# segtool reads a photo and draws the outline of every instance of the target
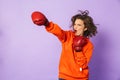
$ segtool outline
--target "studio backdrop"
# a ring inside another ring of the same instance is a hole
[[[70,28],[71,21],[71,17],[77,13],[78,13],[78,10],[89,10],[89,15],[93,17],[94,22],[97,26],[98,30],[98,34],[94,37],[90,39],[93,41],[94,47],[93,55],[90,62],[89,66],[90,70],[90,74],[89,76],[90,80],[120,80],[120,0],[0,0],[0,80],[57,80],[58,76],[58,69],[59,61],[61,50],[61,45],[58,39],[53,35],[47,32],[43,26],[38,26],[34,25],[31,19],[31,13],[34,11],[40,11],[44,13],[49,20],[49,21],[53,21],[53,22],[58,24],[61,28],[65,30],[69,30]]]

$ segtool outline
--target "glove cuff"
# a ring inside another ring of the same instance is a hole
[[[45,24],[43,25],[48,26],[49,24],[49,22],[47,18],[46,19]]]

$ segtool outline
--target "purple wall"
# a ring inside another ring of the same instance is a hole
[[[54,0],[0,0],[0,80],[57,80],[58,70],[59,59],[61,50],[61,45],[57,38],[51,34],[47,33],[44,27],[39,27],[33,24],[31,20],[31,14],[32,12],[37,10],[43,12],[48,18],[50,20],[60,25],[65,30],[69,29],[70,21],[71,17],[78,12],[76,11],[78,10],[86,10],[86,9],[90,11],[90,14],[93,18],[95,23],[98,24],[98,32],[97,36],[91,39],[93,41],[95,48],[92,59],[89,65],[90,67],[90,80],[120,80],[120,57],[119,59],[120,53],[120,36],[119,38],[120,30],[120,0],[60,0],[62,1]]]

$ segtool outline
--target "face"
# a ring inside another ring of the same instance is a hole
[[[83,20],[79,19],[76,19],[74,25],[73,24],[73,28],[75,31],[75,35],[79,36],[83,36],[84,31],[86,31],[88,29],[86,28],[85,27]]]

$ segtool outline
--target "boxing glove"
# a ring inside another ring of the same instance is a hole
[[[73,49],[77,52],[78,52],[82,51],[83,47],[87,44],[87,38],[82,36],[75,36],[75,38],[73,38]]]
[[[38,11],[36,11],[32,13],[31,16],[33,23],[37,25],[42,26],[42,25],[46,26],[50,23],[49,22],[45,15],[42,13]]]

